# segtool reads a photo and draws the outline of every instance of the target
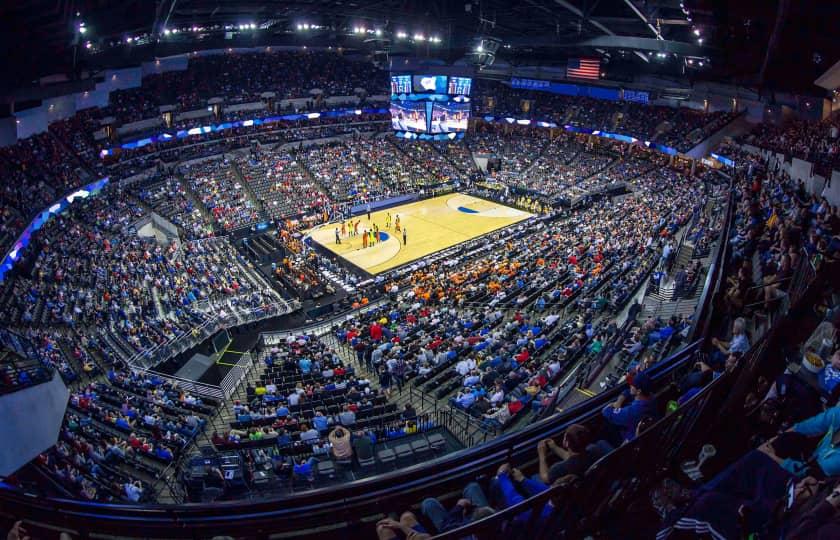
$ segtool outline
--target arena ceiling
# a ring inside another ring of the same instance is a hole
[[[756,86],[808,88],[818,75],[840,58],[833,28],[840,19],[840,3],[817,0],[426,0],[155,0],[36,0],[0,3],[0,43],[9,54],[3,76],[6,86],[27,85],[40,76],[57,73],[76,74],[104,67],[136,64],[140,60],[203,48],[261,45],[330,45],[383,54],[433,56],[450,62],[474,52],[479,37],[498,42],[497,59],[517,65],[558,65],[575,56],[601,56],[609,75],[619,80],[643,72],[704,79],[719,79]],[[691,58],[708,58],[703,70],[686,62]]]

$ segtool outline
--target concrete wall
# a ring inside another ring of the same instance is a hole
[[[0,440],[5,441],[0,447],[0,476],[5,476],[14,472],[56,443],[69,396],[69,392],[57,371],[50,382],[23,389],[0,397],[0,418],[4,418],[0,425]]]

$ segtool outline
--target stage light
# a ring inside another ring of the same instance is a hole
[[[255,23],[251,23],[250,26],[251,29],[256,29],[256,25]]]
[[[476,48],[476,52],[482,53],[484,49],[483,46],[483,45],[479,44]]]
[[[165,35],[169,35],[171,34],[171,30],[167,29],[164,29],[164,33]]]
[[[88,49],[92,48],[92,43],[89,41],[85,43],[85,48]]]
[[[382,34],[382,30],[377,28],[375,31],[375,35],[377,36],[381,36]]]
[[[705,66],[704,65],[704,62],[703,61],[699,61],[698,65],[701,67]]]
[[[301,28],[303,28],[301,24],[297,24],[297,30],[299,31],[303,29]]]
[[[403,31],[398,31],[396,35],[397,38],[399,39],[403,39],[407,38],[407,34]]]
[[[423,41],[425,40],[425,36],[423,34],[419,34],[419,33],[414,35],[414,39],[418,41]]]
[[[702,38],[698,38],[698,44],[702,45],[704,41],[705,40],[701,37]]]
[[[693,59],[688,59],[688,63],[689,65],[693,65],[694,61]]]
[[[87,32],[87,28],[82,24],[79,28],[79,32],[80,34],[84,34]]]

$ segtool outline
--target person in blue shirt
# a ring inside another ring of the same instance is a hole
[[[772,518],[781,500],[785,498],[791,481],[798,482],[797,488],[810,480],[816,482],[812,475],[815,466],[827,477],[840,475],[840,453],[835,442],[835,436],[840,430],[840,407],[836,406],[796,424],[788,431],[769,441],[757,449],[750,451],[695,491],[693,499],[676,521],[668,525],[667,529],[686,530],[695,530],[699,527],[711,532],[714,538],[738,538],[745,531],[761,530]],[[799,460],[783,456],[800,454],[803,448],[811,445],[807,438],[818,437],[822,438],[808,460],[812,467]],[[665,538],[663,530],[656,537]]]
[[[279,418],[283,418],[289,416],[290,412],[290,411],[284,402],[281,402],[279,406],[277,408],[275,412],[275,416]]]
[[[840,384],[840,349],[835,351],[826,367],[820,372],[818,380],[820,387],[824,393],[830,395],[837,385]]]
[[[496,502],[500,510],[513,506],[522,502],[526,499],[516,488],[514,481],[531,497],[548,489],[549,486],[540,481],[525,477],[518,469],[511,469],[510,464],[503,464],[499,469],[497,475],[491,482],[491,498]],[[527,525],[531,514],[530,510],[520,513],[514,517],[510,527],[515,530],[519,527],[523,527]],[[541,521],[547,520],[553,511],[553,506],[550,502],[544,505],[540,517]]]
[[[633,399],[629,405],[625,405],[626,398],[624,394],[620,395],[614,403],[606,406],[602,411],[602,415],[618,434],[617,438],[614,431],[607,436],[617,445],[624,441],[635,439],[637,423],[644,417],[656,415],[655,401],[652,396],[653,390],[652,380],[644,371],[635,374],[630,384],[630,393]]]
[[[716,338],[712,338],[712,344],[718,349],[712,356],[709,363],[723,364],[729,354],[736,352],[744,354],[750,349],[750,344],[749,339],[746,333],[746,319],[739,317],[733,321],[732,337],[730,341],[723,341]]]
[[[310,359],[304,357],[298,360],[298,366],[302,374],[309,374],[311,370],[311,363],[312,363]]]
[[[321,411],[317,411],[313,419],[313,425],[316,430],[321,434],[325,433],[329,427],[329,420]]]
[[[815,416],[795,424],[790,431],[809,437],[822,437],[817,447],[811,455],[811,461],[815,461],[826,476],[835,476],[840,475],[840,441],[834,442],[840,432],[840,406],[835,406]],[[788,458],[781,461],[782,468],[798,476],[802,476],[807,468],[805,463]],[[771,441],[768,446],[773,446]],[[766,446],[761,448],[766,450]]]

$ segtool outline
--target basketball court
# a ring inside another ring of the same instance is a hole
[[[335,227],[341,232],[341,224],[331,223],[312,229],[309,233],[314,241],[360,268],[374,275],[414,261],[427,255],[525,220],[534,215],[527,212],[465,194],[454,193],[370,213],[371,219],[365,214],[354,216],[352,223],[359,221],[358,236],[341,235],[341,245],[335,242]],[[384,239],[371,247],[363,247],[362,233],[373,228],[376,223]],[[404,245],[402,231],[396,233],[395,222],[399,215],[400,227],[407,232],[407,241]],[[386,214],[391,216],[391,227],[386,229]]]

